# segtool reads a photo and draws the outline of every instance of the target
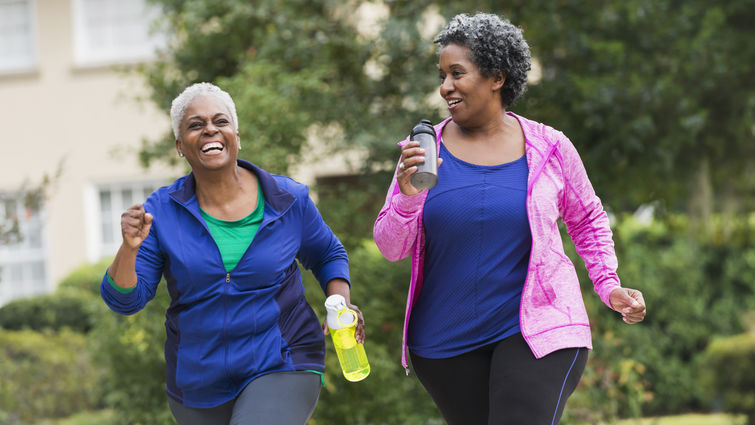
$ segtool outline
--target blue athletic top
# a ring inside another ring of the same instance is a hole
[[[429,191],[425,204],[423,219],[426,237],[423,287],[413,309],[408,332],[408,347],[417,355],[428,358],[446,358],[464,353],[520,332],[519,319],[520,297],[527,271],[532,239],[527,216],[526,203],[528,168],[525,156],[509,163],[492,166],[475,165],[456,158],[441,143],[439,156],[445,161],[438,169],[438,184]]]

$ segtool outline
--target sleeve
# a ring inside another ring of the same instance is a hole
[[[161,279],[164,265],[164,259],[160,249],[157,234],[158,217],[148,200],[145,204],[145,210],[152,213],[154,218],[149,234],[140,247],[137,255],[135,268],[137,276],[137,285],[131,290],[118,289],[108,282],[108,272],[106,272],[101,283],[100,291],[103,299],[110,309],[120,314],[127,315],[134,314],[141,310],[155,295],[157,287]]]
[[[590,278],[593,283],[594,289],[604,303],[610,307],[609,296],[611,291],[621,286],[616,270],[618,265],[608,217],[588,177],[583,163],[576,149],[567,137],[560,133],[560,141],[559,158],[561,162],[564,175],[564,185],[563,196],[559,203],[560,214],[570,236],[575,245],[577,252],[584,261]]]
[[[328,281],[337,278],[341,278],[350,281],[347,253],[341,242],[325,222],[310,197],[306,188],[304,195],[297,199],[303,203],[302,212],[301,245],[297,257],[300,262],[306,269],[311,270],[325,292]]]
[[[383,205],[374,224],[373,231],[374,241],[385,258],[391,261],[397,261],[410,255],[417,240],[419,229],[420,211],[426,197],[419,194],[412,196],[408,196],[401,193],[397,180],[398,162]],[[399,144],[401,145],[407,142],[408,138]]]

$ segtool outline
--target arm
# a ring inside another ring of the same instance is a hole
[[[305,205],[303,210],[302,231],[302,245],[297,256],[304,267],[311,270],[320,283],[327,296],[338,294],[343,296],[348,307],[357,313],[358,320],[355,335],[357,342],[364,343],[365,339],[364,320],[363,315],[358,307],[350,302],[350,288],[348,264],[348,258],[344,247],[324,221],[308,194],[305,198]],[[324,320],[323,327],[324,332],[328,333],[327,325]]]
[[[621,287],[620,281],[616,271],[618,265],[611,231],[607,215],[590,182],[583,164],[573,144],[560,133],[560,155],[564,176],[564,192],[559,204],[560,214],[575,245],[577,252],[584,261],[595,290],[606,305],[622,314],[626,323],[635,323],[643,320],[645,313],[645,303],[640,291]]]
[[[397,261],[410,255],[417,238],[419,230],[420,210],[426,198],[427,192],[419,192],[410,184],[410,177],[417,169],[415,165],[424,161],[424,156],[418,147],[418,142],[403,141],[402,154],[398,163],[383,206],[380,211],[374,225],[373,232],[374,241],[383,255],[390,261]],[[405,168],[400,168],[403,163]]]
[[[142,205],[134,205],[122,214],[121,223],[123,241],[112,263],[108,268],[101,284],[101,295],[106,304],[113,310],[122,314],[133,314],[140,310],[150,300],[154,297],[157,285],[161,276],[162,264],[160,257],[156,252],[156,239],[150,233],[153,218],[151,214],[146,212]]]
[[[301,217],[301,244],[297,256],[301,264],[307,269],[312,271],[326,294],[328,290],[328,284],[335,279],[340,279],[348,286],[349,278],[348,257],[344,247],[323,219],[318,210],[306,192],[301,196],[297,196],[297,202],[303,202]]]

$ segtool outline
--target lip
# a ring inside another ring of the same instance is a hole
[[[225,145],[220,141],[208,141],[200,146],[200,152],[201,154],[211,156],[218,155],[225,151]],[[211,144],[220,146],[220,150],[213,149],[206,152],[205,151],[206,147]]]
[[[458,101],[458,102],[452,105],[448,105],[448,110],[451,111],[455,110],[461,103],[463,103],[462,99],[458,98],[447,98],[445,99],[447,103],[448,104],[452,102]]]

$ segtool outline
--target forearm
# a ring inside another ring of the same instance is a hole
[[[417,237],[420,211],[426,197],[426,192],[411,196],[404,195],[399,192],[394,179],[394,182],[389,190],[389,195],[375,222],[373,230],[373,238],[381,253],[390,261],[396,261],[406,257],[412,253],[412,248]]]
[[[126,289],[136,286],[137,282],[137,275],[135,269],[136,259],[138,252],[138,248],[129,247],[125,244],[122,244],[119,249],[112,263],[107,270],[110,277],[117,286]]]
[[[350,304],[350,286],[348,282],[344,279],[340,278],[334,278],[327,283],[326,288],[326,295],[328,296],[336,294],[342,295],[346,301],[347,304]]]

